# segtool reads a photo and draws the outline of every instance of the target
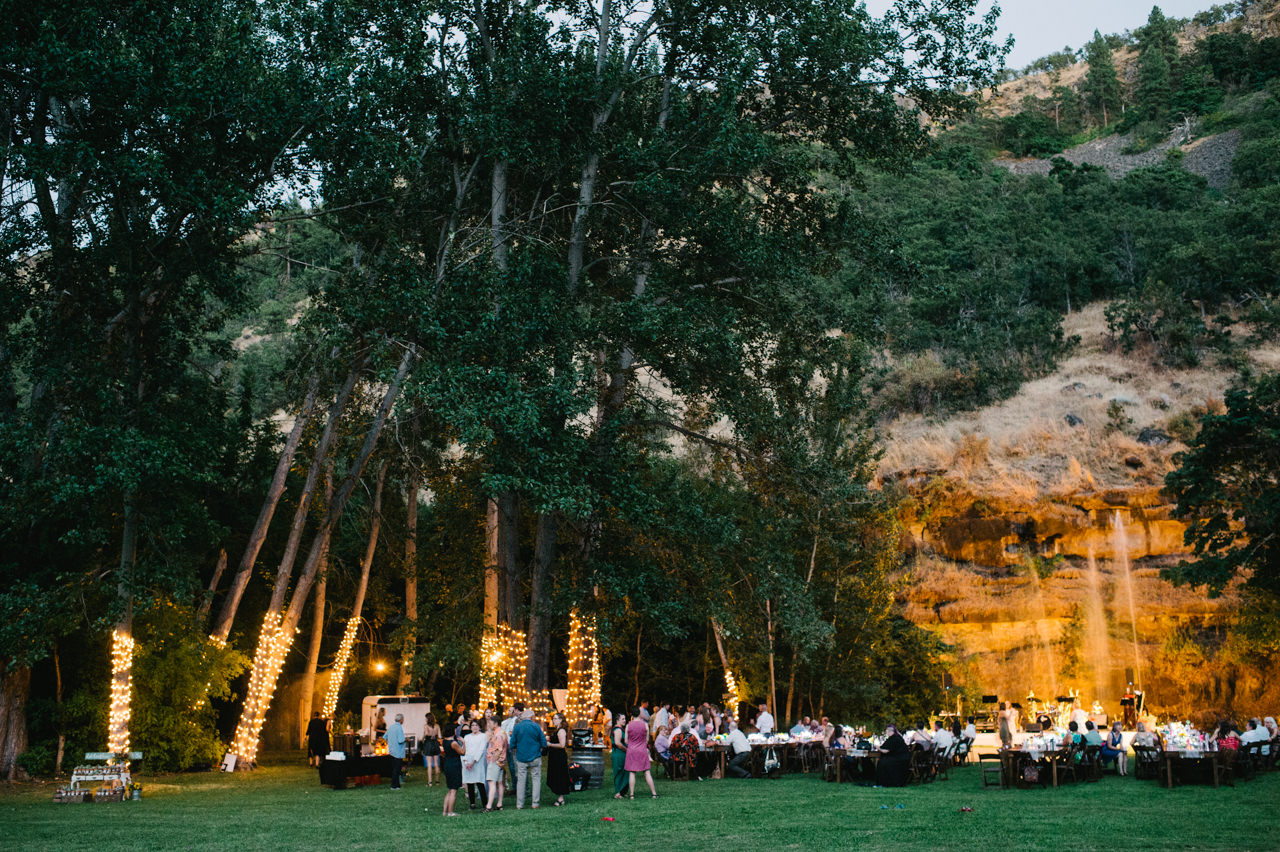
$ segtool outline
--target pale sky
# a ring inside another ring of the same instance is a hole
[[[1001,36],[1013,34],[1015,45],[1007,60],[1008,67],[1019,69],[1036,59],[1067,46],[1078,49],[1091,38],[1095,28],[1106,34],[1135,29],[1145,23],[1153,5],[1159,5],[1167,17],[1185,18],[1213,6],[1216,0],[1164,0],[1160,3],[1148,0],[1021,0],[1002,0],[1000,22]],[[880,14],[891,5],[891,0],[866,0],[868,10],[874,14]],[[984,9],[990,8],[990,3],[983,0],[979,6]]]

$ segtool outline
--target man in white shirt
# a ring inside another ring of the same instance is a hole
[[[962,737],[972,741],[976,740],[976,726],[974,717],[969,717],[967,723],[962,732]]]
[[[759,706],[759,714],[757,718],[756,726],[759,733],[763,735],[769,735],[773,733],[775,725],[773,716],[769,713],[767,704],[761,703]]]
[[[945,755],[951,749],[955,742],[953,734],[944,727],[943,722],[939,721],[934,721],[934,732],[932,737],[934,750]]]
[[[750,778],[751,747],[746,737],[735,723],[730,722],[728,741],[733,755],[727,766],[727,771],[740,778]]]
[[[1248,745],[1253,743],[1269,741],[1270,737],[1269,733],[1262,724],[1260,718],[1254,717],[1249,720],[1247,724],[1247,730],[1241,734],[1240,739],[1241,745]]]
[[[655,733],[658,728],[666,726],[670,731],[670,716],[669,705],[663,702],[658,708],[653,715],[651,730]]]

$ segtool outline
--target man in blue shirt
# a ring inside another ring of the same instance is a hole
[[[403,714],[396,714],[393,723],[387,727],[386,738],[388,754],[393,760],[393,769],[391,789],[396,790],[402,789],[400,781],[403,762],[405,755],[406,740],[403,729]]]
[[[516,809],[523,809],[527,781],[532,784],[531,796],[533,809],[539,808],[541,781],[542,755],[547,746],[547,741],[541,727],[533,721],[534,712],[530,709],[522,711],[520,720],[514,726],[511,747],[517,765],[516,802]]]

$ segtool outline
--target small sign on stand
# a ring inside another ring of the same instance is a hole
[[[226,772],[234,772],[238,757],[235,753],[227,752],[221,765],[221,771]]]

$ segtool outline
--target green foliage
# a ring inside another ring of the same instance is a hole
[[[155,771],[177,771],[217,765],[224,749],[215,726],[215,715],[209,700],[230,698],[230,684],[248,665],[247,657],[231,648],[221,648],[207,639],[192,610],[161,600],[139,618],[133,676],[134,698],[132,704],[131,747],[144,753],[148,766]]]
[[[1085,59],[1089,66],[1082,90],[1083,94],[1088,105],[1106,125],[1118,114],[1121,103],[1121,90],[1112,55],[1112,49],[1098,30],[1095,30],[1093,39],[1085,46]]]
[[[1196,558],[1164,570],[1163,575],[1175,582],[1207,587],[1210,596],[1220,595],[1231,581],[1240,577],[1246,590],[1260,592],[1269,601],[1280,592],[1280,546],[1274,534],[1280,522],[1280,491],[1275,487],[1280,471],[1280,374],[1264,374],[1253,378],[1247,376],[1225,396],[1226,413],[1206,416],[1188,451],[1176,458],[1179,468],[1166,477],[1166,488],[1176,502],[1175,516],[1188,522],[1185,539]]]
[[[1028,557],[1027,565],[1028,569],[1036,574],[1039,579],[1046,579],[1053,575],[1056,570],[1061,567],[1066,557],[1062,554],[1055,554],[1051,556],[1046,556],[1039,554],[1035,554]]]

